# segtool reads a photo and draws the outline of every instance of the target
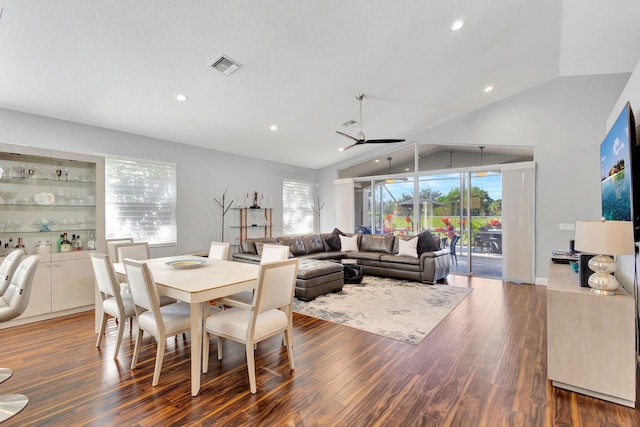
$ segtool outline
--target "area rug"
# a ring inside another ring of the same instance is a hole
[[[341,292],[322,295],[311,301],[305,302],[294,299],[294,312],[341,324],[411,344],[416,345],[434,328],[470,293],[472,289],[445,285],[430,285],[403,280],[366,276],[361,284],[344,286]]]

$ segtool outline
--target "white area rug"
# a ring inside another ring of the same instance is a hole
[[[322,295],[309,302],[305,302],[294,299],[294,311],[306,315],[341,324],[397,340],[416,345],[456,307],[471,291],[471,289],[445,285],[429,285],[415,282],[366,276],[361,284],[344,286],[341,292]]]

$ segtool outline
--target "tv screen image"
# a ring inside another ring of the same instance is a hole
[[[629,103],[627,103],[608,133],[600,147],[601,161],[602,216],[608,220],[634,221],[634,193],[633,171],[636,146],[633,114]]]

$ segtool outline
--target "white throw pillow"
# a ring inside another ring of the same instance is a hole
[[[341,244],[341,252],[359,252],[358,246],[357,243],[357,235],[351,236],[352,237],[340,235],[339,236]]]
[[[399,239],[399,246],[398,255],[401,256],[413,257],[418,258],[417,250],[418,236],[408,240]]]

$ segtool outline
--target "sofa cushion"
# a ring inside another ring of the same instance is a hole
[[[394,241],[395,236],[391,235],[374,235],[368,234],[362,236],[360,244],[360,251],[367,252],[375,252],[386,253],[391,254],[393,249]]]
[[[398,239],[399,246],[398,255],[399,256],[413,257],[417,258],[418,256],[417,250],[417,246],[419,238],[415,237],[407,240],[405,239]]]
[[[270,237],[266,237],[264,238],[255,238],[247,239],[243,240],[242,245],[242,252],[250,254],[258,254],[256,244],[257,242],[261,243],[274,244],[276,243],[276,238]]]
[[[357,252],[359,251],[358,247],[357,236],[347,236],[339,235],[340,243],[340,252]]]
[[[290,252],[295,256],[305,255],[307,253],[305,245],[303,240],[301,236],[293,236],[289,237],[283,236],[285,237],[278,237],[276,241],[280,244],[285,245],[290,247]]]
[[[339,236],[341,235],[345,235],[342,231],[336,228],[334,228],[334,229],[330,235],[325,240],[329,248],[329,250],[334,251],[340,251],[341,249],[340,240]]]
[[[323,252],[325,251],[325,247],[324,242],[321,236],[317,234],[307,235],[302,236],[306,250],[306,254],[310,254],[314,253]]]
[[[440,250],[440,247],[431,234],[427,229],[418,235],[419,240],[418,241],[417,249],[418,255],[420,255],[425,252],[432,252]]]

